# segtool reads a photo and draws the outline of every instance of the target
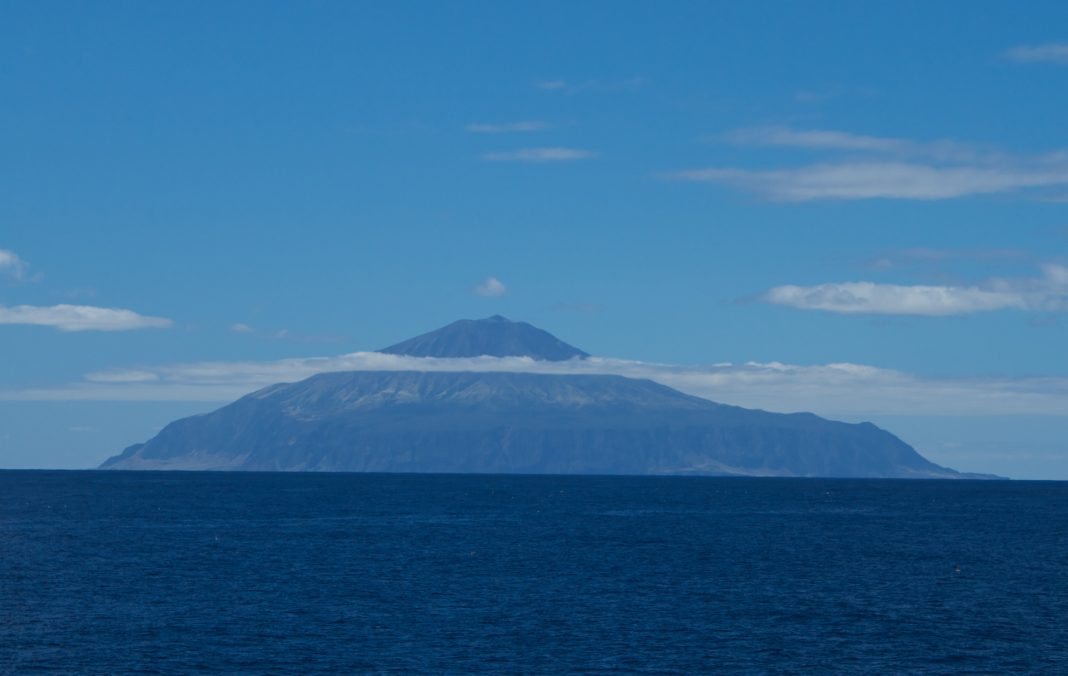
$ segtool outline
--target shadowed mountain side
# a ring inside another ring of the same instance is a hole
[[[554,375],[515,373],[425,372],[327,372],[297,383],[269,386],[215,412],[175,421],[149,442],[130,447],[101,466],[116,469],[180,469],[328,471],[759,475],[781,476],[958,478],[963,475],[929,462],[897,437],[868,423],[850,424],[829,421],[810,414],[778,414],[723,405],[685,394],[651,381],[604,375]]]
[[[437,330],[413,338],[378,351],[385,353],[422,357],[455,358],[487,355],[496,357],[525,356],[544,361],[563,361],[574,358],[589,357],[587,353],[564,342],[547,332],[524,322],[515,322],[498,315],[479,320],[460,320]]]

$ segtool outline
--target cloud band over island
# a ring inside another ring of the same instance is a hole
[[[402,356],[373,352],[357,352],[333,357],[296,358],[271,361],[202,362],[91,372],[80,382],[53,387],[0,390],[0,400],[25,401],[189,401],[226,402],[260,388],[281,382],[294,382],[318,373],[336,371],[499,371],[564,374],[610,374],[653,380],[687,393],[725,403],[780,412],[810,411],[824,416],[925,415],[983,416],[1016,414],[1061,415],[1068,409],[1068,377],[976,378],[944,378],[924,377],[889,369],[850,363],[794,365],[777,362],[699,365],[675,365],[596,357],[559,362],[536,361],[526,357],[429,358]]]

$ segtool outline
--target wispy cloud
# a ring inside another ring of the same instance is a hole
[[[58,292],[58,295],[70,300],[96,297],[97,293],[96,289],[88,287],[80,287],[78,288],[67,289]]]
[[[794,92],[793,100],[798,103],[805,104],[817,104],[843,97],[869,99],[881,96],[882,92],[878,89],[870,86],[849,87],[837,85],[833,85]]]
[[[545,80],[533,83],[536,88],[548,91],[567,89],[567,81],[562,80]]]
[[[908,142],[903,139],[869,136],[831,130],[797,130],[783,126],[763,126],[746,128],[732,131],[722,135],[722,140],[741,145],[753,145],[860,151],[897,151],[907,146]]]
[[[118,370],[92,372],[85,374],[84,379],[87,381],[97,383],[136,383],[155,382],[160,380],[160,376],[155,372],[139,370],[118,369]]]
[[[891,161],[887,162],[850,162],[810,165],[791,169],[755,170],[716,168],[681,171],[667,175],[677,180],[723,184],[754,192],[773,200],[783,201],[846,200],[885,198],[932,200],[1068,185],[1068,162],[1044,167],[945,167]]]
[[[61,304],[47,307],[23,305],[10,307],[0,306],[0,324],[14,324],[48,326],[67,332],[90,331],[120,331],[153,328],[168,328],[174,323],[169,319],[157,317],[144,316],[130,310],[122,309]]]
[[[621,79],[591,79],[580,81],[569,81],[561,79],[545,80],[535,82],[534,86],[540,90],[572,94],[583,92],[604,93],[624,92],[639,89],[648,83],[648,79],[640,75]]]
[[[473,288],[473,292],[477,295],[487,297],[497,297],[505,295],[508,292],[506,287],[497,277],[489,276]]]
[[[799,103],[809,104],[820,103],[828,100],[834,98],[835,94],[833,92],[810,90],[803,90],[795,93],[794,100]]]
[[[881,284],[865,281],[823,284],[812,286],[785,285],[772,288],[760,297],[764,302],[808,310],[819,310],[844,314],[862,314],[940,316],[968,314],[1008,309],[1040,311],[1068,311],[1068,267],[1050,264],[1044,266],[1042,277],[1023,279],[992,279],[981,285],[967,286],[948,286]]]
[[[528,148],[511,151],[485,153],[482,157],[485,161],[539,163],[580,160],[596,157],[596,153],[586,150],[562,147],[545,147],[541,148]]]
[[[293,332],[286,328],[276,329],[257,327],[238,322],[230,325],[228,330],[232,333],[255,336],[272,340],[296,343],[339,343],[349,340],[349,336],[330,334],[312,334]]]
[[[734,130],[708,139],[744,146],[780,147],[819,151],[921,158],[950,162],[990,161],[1005,159],[1005,155],[985,146],[948,139],[942,139],[924,142],[896,137],[865,135],[845,131],[824,129],[800,129],[779,125],[768,125]]]
[[[915,247],[890,251],[876,257],[867,262],[867,267],[881,270],[922,266],[932,266],[954,261],[1013,261],[1017,262],[1026,261],[1032,258],[1028,253],[1016,249],[1002,248],[978,249],[942,249]]]
[[[1062,151],[1036,156],[1015,156],[978,145],[946,140],[919,142],[900,138],[863,135],[833,130],[796,130],[782,125],[741,129],[718,136],[715,140],[749,146],[789,147],[832,155],[834,159],[788,168],[761,168],[713,167],[677,171],[664,175],[669,179],[727,185],[779,201],[887,199],[938,200],[977,195],[1060,188],[1068,185],[1068,153]]]
[[[465,129],[471,133],[495,134],[519,132],[533,132],[542,131],[552,127],[548,122],[537,120],[529,120],[507,123],[474,123],[466,125]]]
[[[109,378],[108,372],[97,372],[81,382],[58,387],[0,391],[0,400],[208,401],[225,402],[262,387],[281,382],[293,382],[325,371],[501,371],[572,374],[612,374],[653,380],[694,395],[725,403],[774,411],[809,411],[832,417],[859,417],[879,415],[999,415],[1003,414],[1062,415],[1068,410],[1068,378],[924,378],[898,371],[857,364],[792,365],[778,362],[684,366],[601,358],[548,363],[523,357],[452,359],[418,358],[370,352],[358,352],[335,357],[303,358],[261,362],[202,362],[116,372]]]
[[[25,280],[28,269],[28,264],[12,251],[4,249],[0,249],[0,275],[6,276],[17,281],[21,281]]]
[[[1032,63],[1041,62],[1068,65],[1068,43],[1049,43],[1040,45],[1015,47],[1006,51],[1003,56],[1014,61],[1024,63]]]

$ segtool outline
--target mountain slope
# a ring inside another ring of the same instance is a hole
[[[488,356],[500,357],[513,356],[526,356],[537,360],[556,361],[589,357],[587,353],[563,342],[551,334],[524,322],[514,322],[497,314],[489,318],[480,320],[461,320],[434,331],[413,338],[380,350],[385,353],[422,357],[454,358]]]
[[[319,374],[298,383],[270,386],[211,413],[175,421],[149,442],[131,447],[102,466],[115,469],[183,469],[636,474],[728,474],[786,476],[882,477],[959,477],[957,473],[929,462],[896,437],[868,423],[855,425],[829,421],[810,414],[783,415],[716,404],[649,381],[605,375],[549,375],[543,374],[398,371]]]

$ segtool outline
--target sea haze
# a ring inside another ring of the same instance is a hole
[[[186,673],[192,671],[323,673],[362,670],[476,671],[645,670],[685,672],[724,669],[794,672],[862,670],[875,672],[1064,671],[1068,658],[1068,483],[637,477],[6,471],[0,482],[0,672],[51,671]]]

